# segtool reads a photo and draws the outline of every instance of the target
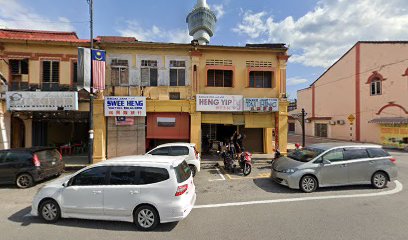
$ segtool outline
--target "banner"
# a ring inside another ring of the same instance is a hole
[[[146,116],[146,97],[121,96],[106,96],[105,99],[105,106],[104,108],[105,112],[105,116]]]
[[[10,92],[6,92],[6,100],[7,110],[12,111],[53,111],[78,110],[78,92],[30,92],[26,91],[20,92]]]
[[[201,94],[197,94],[196,97],[196,111],[209,112],[242,112],[243,110],[243,96],[239,95],[217,95]]]
[[[277,98],[245,98],[244,101],[244,111],[257,112],[278,112],[279,110],[279,102]]]
[[[80,48],[82,47],[78,48],[78,55],[77,76],[77,90],[80,90],[84,89],[89,92],[90,92],[91,77],[91,50],[88,48]]]

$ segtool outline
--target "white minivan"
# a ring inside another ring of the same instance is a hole
[[[127,156],[113,159],[89,166],[72,175],[61,178],[39,189],[33,200],[31,214],[42,218],[47,222],[55,222],[60,218],[75,218],[134,222],[138,229],[146,231],[154,229],[160,223],[179,221],[187,217],[194,205],[196,198],[195,187],[190,169],[183,157],[145,156]]]
[[[200,155],[196,149],[196,145],[193,143],[186,143],[177,142],[173,143],[170,143],[162,144],[158,146],[146,153],[146,155],[167,156],[184,156],[187,163],[189,165],[192,172],[193,178],[196,174],[196,173],[200,171]]]

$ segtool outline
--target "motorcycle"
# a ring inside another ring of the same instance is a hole
[[[250,152],[244,151],[240,154],[239,159],[239,165],[243,172],[243,175],[246,176],[250,174],[251,173],[252,165],[252,155]]]
[[[220,152],[221,151],[217,151],[223,159],[224,167],[225,171],[226,170],[234,171],[235,166],[234,165],[233,153],[230,150],[229,152],[229,148],[227,148]]]

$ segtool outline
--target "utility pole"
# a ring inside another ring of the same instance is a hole
[[[90,42],[91,54],[90,83],[90,93],[89,122],[89,133],[88,154],[88,162],[91,164],[93,161],[93,153],[94,137],[94,133],[93,112],[93,103],[94,99],[93,90],[93,76],[92,59],[93,39],[93,0],[87,0],[89,5],[90,23]]]
[[[305,147],[305,112],[304,108],[302,108],[301,115],[301,119],[302,135],[302,147]]]

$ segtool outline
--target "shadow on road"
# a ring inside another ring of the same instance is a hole
[[[283,186],[273,181],[272,179],[268,178],[261,178],[257,179],[252,180],[256,186],[267,192],[274,193],[280,193],[284,194],[297,193],[305,194],[307,196],[313,196],[313,193],[309,194],[305,193],[298,189],[291,189],[285,186]],[[337,192],[348,191],[347,193],[360,191],[364,190],[368,191],[371,190],[375,190],[369,185],[355,185],[351,186],[347,186],[331,187],[319,188],[315,191],[320,193],[329,192]],[[385,189],[389,188],[389,186],[385,188]]]
[[[45,224],[61,226],[78,228],[95,229],[99,229],[117,231],[138,231],[132,223],[126,222],[103,221],[95,220],[73,219],[61,219],[56,223],[52,224],[46,223],[39,217],[35,217],[27,215],[31,212],[31,207],[27,207],[15,213],[8,218],[10,221],[19,223],[23,226],[28,226],[34,224]],[[177,226],[178,222],[159,224],[156,229],[153,230],[153,232],[169,232],[173,230]]]

